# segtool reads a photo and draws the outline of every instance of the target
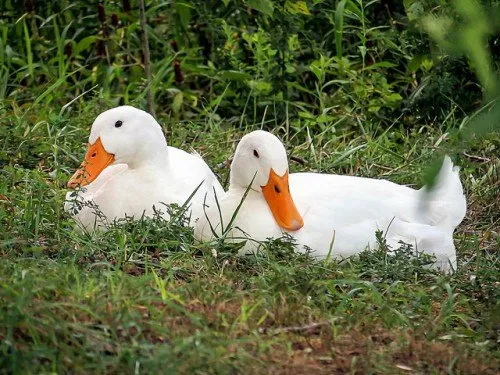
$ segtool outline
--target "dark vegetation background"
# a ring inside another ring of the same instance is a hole
[[[499,1],[437,0],[346,0],[146,1],[147,31],[151,56],[152,80],[146,79],[138,0],[83,1],[0,0],[0,372],[141,372],[168,371],[205,373],[226,372],[411,373],[497,373],[499,364],[499,188],[499,127],[500,9]],[[469,205],[468,214],[456,237],[461,269],[453,276],[443,276],[425,268],[426,259],[412,260],[411,249],[402,249],[398,256],[388,257],[383,249],[340,264],[319,262],[293,253],[287,240],[271,242],[265,254],[246,259],[234,258],[234,249],[223,244],[197,245],[181,220],[166,224],[156,219],[127,224],[93,237],[73,233],[73,221],[62,211],[65,183],[80,162],[91,123],[97,114],[113,106],[129,104],[148,109],[147,91],[153,93],[153,108],[172,145],[200,152],[224,182],[228,178],[227,162],[242,133],[261,127],[272,130],[285,141],[293,169],[362,175],[416,185],[431,180],[438,156],[449,152],[460,167]]]
[[[250,110],[247,116],[254,122],[262,118],[266,108],[279,116],[292,115],[291,125],[297,132],[308,126],[314,130],[325,129],[334,117],[340,130],[358,126],[356,120],[382,131],[399,117],[398,126],[411,127],[417,124],[442,122],[454,107],[463,117],[481,106],[482,89],[466,57],[445,54],[430,40],[421,22],[424,15],[447,16],[460,22],[454,8],[449,2],[433,0],[379,1],[273,1],[267,0],[229,1],[148,1],[147,19],[154,79],[151,85],[158,110],[181,119],[210,114],[217,108],[217,114],[229,122],[239,122],[244,109]],[[143,105],[145,85],[137,1],[25,1],[3,0],[0,26],[2,38],[0,99],[15,98],[20,106],[36,102],[65,104],[97,84],[94,92],[116,105],[135,102]],[[484,1],[493,9],[485,18],[493,28],[485,41],[491,52],[494,70],[498,70],[500,43],[497,20],[498,8],[492,1]]]

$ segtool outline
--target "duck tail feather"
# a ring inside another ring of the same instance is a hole
[[[454,166],[449,156],[445,156],[442,166],[436,178],[435,184],[431,187],[425,186],[420,190],[425,214],[433,225],[453,231],[462,221],[465,216],[466,210],[466,199],[460,179],[458,166]]]

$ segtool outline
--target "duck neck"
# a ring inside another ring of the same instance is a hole
[[[162,145],[154,144],[145,144],[137,154],[132,158],[132,162],[128,163],[128,167],[131,169],[152,168],[151,167],[160,169],[167,170],[169,162],[169,156],[168,147],[165,141]]]
[[[248,190],[247,198],[248,197],[253,196],[257,197],[259,196],[263,198],[261,199],[264,199],[261,191],[256,189],[255,187],[248,188],[249,187],[244,187],[237,185],[235,185],[231,186],[230,184],[229,191],[230,192],[240,197],[243,197],[247,191],[247,188]]]

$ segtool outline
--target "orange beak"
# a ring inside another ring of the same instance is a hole
[[[276,221],[281,228],[291,231],[295,231],[303,227],[304,222],[295,205],[289,190],[288,171],[282,176],[279,176],[271,169],[268,181],[266,185],[261,187],[264,196]]]
[[[99,137],[94,144],[88,146],[85,158],[80,167],[71,178],[67,184],[68,188],[75,188],[79,186],[84,186],[95,180],[106,167],[115,161],[114,155],[107,152],[102,144],[102,143]]]

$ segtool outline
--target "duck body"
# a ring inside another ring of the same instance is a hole
[[[88,231],[103,229],[115,220],[127,217],[138,219],[143,216],[151,217],[158,211],[165,219],[169,218],[165,205],[174,204],[183,205],[196,190],[188,205],[188,216],[192,226],[202,212],[203,201],[209,206],[214,203],[214,194],[222,196],[223,190],[214,174],[201,157],[167,145],[166,141],[156,121],[150,125],[155,128],[154,137],[146,137],[146,145],[140,147],[147,152],[147,156],[142,157],[136,153],[123,162],[109,165],[100,172],[95,179],[80,189],[66,194],[65,210],[72,213],[79,226]],[[138,113],[142,118],[142,125],[147,120],[151,121],[153,117],[144,113]],[[113,118],[129,118],[125,115],[130,111],[127,107],[125,113],[118,112]],[[90,144],[94,143],[96,139],[90,139]],[[129,125],[126,120],[123,126]]]
[[[75,213],[74,218],[80,226],[90,231],[97,228],[102,229],[113,221],[127,217],[141,218],[141,216],[152,217],[155,212],[161,212],[161,216],[168,221],[169,217],[165,205],[176,204],[183,205],[197,188],[201,184],[197,191],[188,204],[189,208],[188,215],[192,224],[202,213],[202,206],[206,193],[207,197],[206,203],[209,207],[214,201],[213,188],[217,193],[218,197],[222,197],[223,191],[215,176],[199,157],[173,147],[168,147],[168,158],[163,165],[152,165],[139,168],[130,168],[124,164],[108,167],[110,170],[78,192],[77,200],[82,203],[80,209],[74,208]],[[72,209],[74,199],[69,191],[66,199],[65,208],[69,213]],[[102,212],[103,216],[99,216],[98,212]]]
[[[453,167],[450,159],[446,158],[433,190],[422,189],[418,190],[388,181],[350,176],[310,173],[289,174],[289,191],[304,224],[299,230],[287,230],[278,224],[268,202],[256,186],[251,189],[239,210],[227,238],[234,242],[249,238],[257,241],[248,240],[240,253],[254,252],[259,246],[258,241],[281,237],[286,232],[294,238],[299,252],[311,251],[312,256],[319,258],[331,257],[339,259],[349,257],[366,249],[378,247],[376,232],[381,230],[388,246],[393,249],[400,248],[400,241],[413,245],[416,250],[436,255],[436,267],[446,270],[456,267],[456,255],[452,234],[465,215],[465,200],[457,169]],[[223,223],[227,226],[246,190],[243,186],[231,186],[220,203],[223,216]],[[213,237],[211,226],[218,235],[222,234],[218,210],[209,209],[207,217],[200,219],[194,234],[205,241]]]
[[[465,213],[465,200],[460,191],[460,196],[447,196],[447,186],[437,185],[436,191],[429,192],[425,189],[417,190],[388,181],[348,176],[308,174],[291,174],[290,183],[298,207],[304,218],[304,227],[294,235],[299,243],[316,250],[316,256],[325,257],[331,250],[332,257],[343,258],[351,256],[368,247],[373,249],[378,246],[376,232],[381,231],[388,246],[393,249],[400,248],[400,241],[412,245],[415,249],[436,255],[436,266],[443,269],[456,268],[456,255],[452,236],[454,228],[462,219]],[[447,178],[453,178],[451,168],[442,172]],[[311,195],[311,180],[317,188]],[[454,182],[460,183],[457,176]],[[455,204],[460,206],[456,211]]]

